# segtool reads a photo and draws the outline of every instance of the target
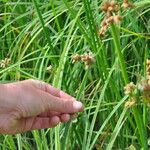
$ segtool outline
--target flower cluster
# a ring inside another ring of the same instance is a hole
[[[134,98],[132,98],[126,102],[124,106],[126,108],[130,108],[135,106],[136,104],[136,99]]]
[[[78,54],[76,54],[72,56],[72,63],[75,63],[81,60],[81,56]]]
[[[72,56],[72,62],[74,63],[79,61],[84,62],[86,70],[87,69],[95,62],[95,55],[91,52],[87,52],[89,53],[86,53],[82,55],[76,54]]]
[[[47,72],[50,73],[51,73],[53,67],[51,66],[53,65],[49,65],[46,69]]]
[[[146,104],[148,105],[146,106],[150,106],[150,60],[147,60],[146,63],[146,80],[145,78],[140,81],[141,82],[137,84],[137,86],[132,83],[134,82],[132,82],[128,84],[124,87],[125,93],[127,95],[129,95],[129,101],[126,102],[125,105],[126,108],[129,108],[135,105],[136,104],[137,92],[133,92],[136,91],[140,91],[140,99]],[[138,96],[139,98],[139,95]]]
[[[138,87],[142,94],[142,99],[149,107],[150,105],[150,60],[147,60],[146,65],[146,79],[141,81],[141,82]]]
[[[145,92],[148,91],[149,93],[150,89],[150,60],[148,59],[147,58],[146,65],[146,79],[141,81],[138,87],[138,88],[141,92]]]
[[[125,103],[124,107],[126,108],[130,108],[135,106],[136,104],[136,98],[135,94],[136,86],[133,82],[131,82],[124,87],[124,91],[125,95],[129,95],[129,100],[126,102]]]
[[[134,7],[133,3],[129,2],[128,0],[124,0],[123,4],[122,5],[123,9],[124,7],[125,9]]]
[[[101,9],[105,12],[107,13],[117,11],[119,11],[120,7],[121,6],[117,5],[119,4],[114,1],[108,2],[108,1],[104,3]]]
[[[114,1],[110,1],[105,2],[102,6],[101,9],[105,14],[104,18],[101,24],[101,28],[98,33],[100,37],[104,37],[105,34],[107,30],[112,23],[119,24],[122,19],[122,18],[119,14],[120,8],[121,8],[119,4],[120,3],[118,3]],[[122,7],[124,8],[128,8],[132,6],[131,5],[133,6],[134,5],[126,0],[124,0]]]
[[[124,91],[125,95],[129,95],[133,93],[136,88],[136,85],[132,82],[131,82],[124,87]]]
[[[11,59],[9,58],[5,58],[5,59],[0,61],[0,66],[1,68],[5,68],[11,63]]]

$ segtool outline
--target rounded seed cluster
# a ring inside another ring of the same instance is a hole
[[[95,57],[93,53],[91,52],[87,53],[83,54],[85,55],[81,55],[81,59],[85,64],[85,65],[89,66],[87,65],[92,65],[94,63],[95,59],[94,57]]]
[[[135,106],[136,104],[136,99],[134,98],[132,98],[126,102],[124,106],[126,108],[130,108]]]
[[[101,10],[107,13],[110,12],[118,11],[120,8],[120,6],[118,5],[119,4],[114,1],[108,2],[108,1],[104,3],[101,9],[103,9]]]
[[[84,62],[86,70],[87,69],[95,62],[95,55],[91,52],[87,52],[89,53],[86,53],[82,55],[76,54],[72,56],[72,63],[79,62],[79,61]]]
[[[136,85],[132,82],[131,82],[124,87],[124,91],[125,95],[129,95],[133,93],[136,88]]]
[[[81,56],[78,54],[76,54],[72,56],[72,63],[73,63],[77,62],[81,60]]]
[[[122,5],[123,8],[125,9],[134,7],[133,3],[129,2],[128,0],[124,0],[124,1]]]
[[[121,10],[120,4],[118,2],[112,1],[108,1],[106,2],[102,5],[101,9],[104,13],[104,15],[105,13],[104,18],[101,23],[101,27],[99,31],[98,30],[98,34],[100,37],[104,37],[106,33],[107,30],[112,23],[113,23],[117,24],[121,22],[122,18],[123,17],[119,15],[119,11]],[[123,4],[122,5],[123,8],[130,8],[133,4],[129,2],[126,0],[124,0]]]

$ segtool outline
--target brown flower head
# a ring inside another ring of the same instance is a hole
[[[72,56],[72,63],[73,63],[77,62],[81,60],[81,56],[78,54],[76,54]]]
[[[110,3],[109,2],[105,2],[102,7],[101,6],[102,11],[107,12],[110,5]]]
[[[131,82],[125,86],[124,89],[124,93],[127,95],[129,95],[133,93],[136,88],[136,85],[132,82]]]
[[[104,3],[101,8],[103,12],[104,11],[106,13],[111,12],[118,11],[120,8],[118,3],[114,1],[108,2],[110,1],[108,1]]]
[[[125,9],[134,7],[134,4],[128,1],[129,0],[124,0],[124,1],[122,5],[123,8]]]
[[[114,23],[116,23],[116,24],[120,23],[120,22],[122,19],[122,17],[118,15],[114,16],[113,17]]]
[[[81,56],[81,60],[85,63],[86,68],[87,68],[92,65],[95,61],[95,57],[93,53],[91,52],[87,53],[85,53],[85,54]]]

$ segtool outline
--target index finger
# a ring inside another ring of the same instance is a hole
[[[75,98],[68,94],[57,88],[56,88],[49,84],[42,81],[36,80],[32,80],[34,84],[35,87],[52,95],[57,97],[65,99],[76,100]]]

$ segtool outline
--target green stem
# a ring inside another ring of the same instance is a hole
[[[76,97],[77,100],[80,99],[85,87],[88,75],[89,74],[89,70],[86,71],[81,84],[79,88],[79,90]]]
[[[141,116],[140,113],[137,108],[138,107],[134,107],[133,110],[134,117],[136,122],[139,134],[140,138],[139,136],[142,148],[144,148],[144,150],[148,150],[147,139],[147,134],[146,129],[144,125],[142,117],[141,118],[142,114]]]
[[[53,50],[53,48],[51,40],[49,34],[48,36],[47,27],[46,29],[45,25],[42,15],[40,11],[36,0],[33,0],[34,5],[38,16],[39,18],[39,20],[42,26],[44,34],[45,34],[45,36],[47,39],[50,49]]]
[[[120,40],[118,39],[120,39],[118,33],[116,26],[113,24],[112,23],[111,30],[114,42],[115,47],[118,57],[121,69],[122,74],[125,84],[129,83],[128,74],[127,73],[125,61],[122,53],[121,50]]]
[[[87,80],[88,75],[90,70],[87,70],[84,75],[83,79],[80,85],[79,89],[77,93],[76,99],[79,100],[81,98],[82,94],[84,91]],[[72,122],[71,122],[67,123],[67,125],[65,127],[64,138],[65,136],[64,140],[62,140],[62,145],[61,149],[64,150],[66,149],[66,146],[67,142],[69,139],[65,137],[69,137],[68,136],[69,132],[69,128],[71,128],[72,124]]]

